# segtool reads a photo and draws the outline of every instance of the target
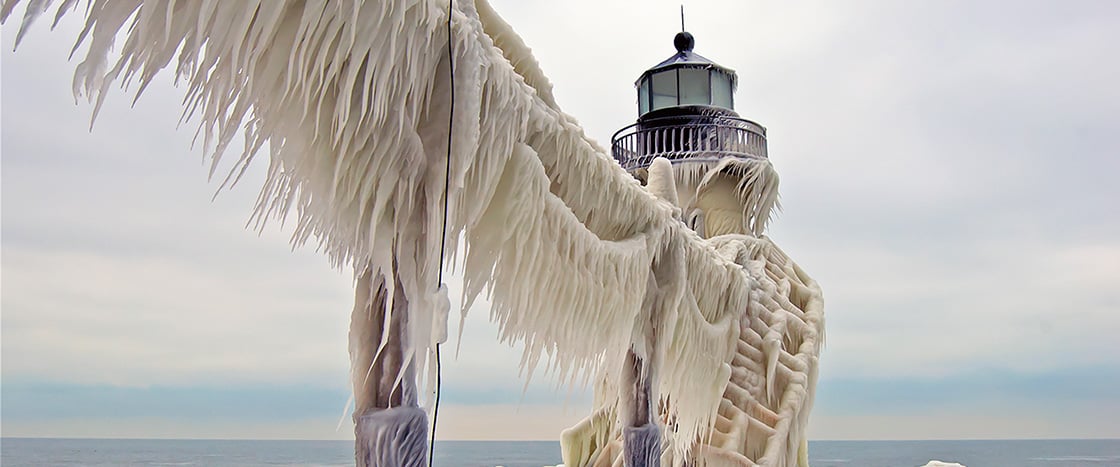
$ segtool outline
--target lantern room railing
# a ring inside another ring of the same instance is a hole
[[[719,117],[710,119],[699,119],[693,122],[682,123],[680,118],[653,119],[634,124],[619,130],[612,138],[612,156],[628,171],[649,166],[655,157],[664,157],[674,162],[682,161],[697,162],[714,162],[726,157],[751,158],[767,158],[767,147],[764,127],[748,120],[730,117]]]

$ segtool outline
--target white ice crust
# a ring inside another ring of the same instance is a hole
[[[418,408],[401,406],[378,411],[360,417],[356,420],[358,436],[356,443],[356,455],[359,459],[359,464],[380,467],[427,467],[428,449],[428,428],[426,412]]]
[[[527,376],[542,368],[572,384],[595,381],[604,389],[595,408],[599,445],[583,450],[593,455],[611,442],[620,400],[619,366],[630,349],[650,363],[669,459],[679,462],[688,456],[790,466],[804,458],[804,438],[823,330],[820,289],[762,234],[777,204],[777,178],[768,161],[727,161],[675,170],[676,194],[648,192],[557,106],[549,83],[524,43],[484,0],[454,2],[448,36],[448,2],[433,0],[339,1],[255,0],[225,1],[93,0],[86,11],[87,25],[79,40],[89,47],[75,74],[74,91],[99,104],[117,79],[138,84],[138,95],[162,69],[172,68],[186,92],[184,119],[198,124],[199,135],[216,168],[242,129],[247,139],[223,186],[233,184],[251,161],[266,157],[269,171],[253,215],[258,229],[271,219],[294,225],[293,245],[313,243],[337,265],[397,278],[410,305],[405,355],[431,408],[433,347],[446,338],[447,290],[436,289],[444,203],[449,204],[445,251],[456,252],[461,240],[465,256],[446,260],[466,278],[462,314],[485,292],[503,339],[523,345],[522,367]],[[77,0],[28,0],[21,30],[55,5],[58,17],[76,9]],[[5,0],[1,15],[6,20],[19,1]],[[369,374],[355,368],[355,379]]]

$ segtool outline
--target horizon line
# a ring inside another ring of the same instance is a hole
[[[25,440],[94,440],[117,441],[251,441],[274,442],[319,442],[323,441],[344,442],[353,442],[353,439],[321,438],[307,438],[303,439],[291,438],[275,438],[271,439],[255,438],[189,438],[167,437],[138,438],[130,437],[62,437],[38,436],[0,436],[0,440],[18,439]],[[974,438],[876,439],[810,439],[809,442],[919,442],[942,441],[1120,441],[1120,437],[1116,438],[1105,437],[1095,438],[1040,438]],[[559,438],[555,439],[526,440],[522,439],[512,440],[478,439],[437,439],[435,442],[560,442]]]

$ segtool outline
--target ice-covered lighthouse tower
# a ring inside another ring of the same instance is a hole
[[[643,73],[636,83],[639,115],[637,122],[618,131],[612,137],[612,156],[627,170],[644,180],[645,170],[656,157],[668,158],[675,165],[684,162],[716,162],[728,157],[744,159],[763,159],[767,158],[766,129],[755,122],[741,118],[734,109],[734,93],[738,78],[735,72],[693,52],[695,41],[690,33],[682,31],[673,39],[677,53]]]
[[[821,287],[766,235],[767,225],[778,205],[778,175],[768,158],[766,131],[761,125],[740,117],[734,108],[735,72],[695,53],[693,35],[683,31],[673,38],[677,53],[641,74],[636,83],[639,115],[637,122],[614,133],[611,146],[613,158],[639,181],[659,203],[677,207],[671,214],[702,237],[690,243],[665,243],[652,258],[649,278],[636,331],[621,372],[604,371],[596,395],[597,404],[586,418],[562,433],[561,445],[564,465],[587,467],[618,465],[667,466],[690,465],[808,467],[807,427],[817,379],[824,326]],[[742,280],[719,282],[708,279],[708,264],[719,264],[719,270]],[[708,365],[694,376],[681,377],[683,370],[695,370],[699,364]],[[682,237],[696,238],[681,227]]]

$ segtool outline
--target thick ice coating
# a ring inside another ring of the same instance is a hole
[[[215,168],[241,129],[247,140],[224,185],[231,184],[267,148],[268,173],[254,215],[258,227],[275,218],[295,226],[292,244],[315,243],[337,266],[354,268],[360,287],[355,314],[357,344],[351,346],[355,391],[398,405],[400,399],[430,399],[432,347],[446,336],[446,293],[438,288],[444,202],[448,203],[447,252],[455,252],[460,241],[466,254],[457,265],[465,279],[465,311],[479,294],[488,293],[503,339],[520,343],[527,374],[543,366],[569,382],[603,379],[594,417],[564,437],[577,465],[606,462],[622,435],[650,444],[654,430],[623,430],[618,421],[631,403],[618,375],[628,356],[643,361],[662,438],[663,460],[677,465],[691,458],[732,465],[794,465],[804,458],[804,430],[814,387],[823,320],[819,288],[762,234],[777,199],[777,180],[768,161],[727,161],[711,166],[674,169],[676,196],[665,182],[658,198],[622,169],[554,102],[549,82],[522,41],[485,1],[398,0],[368,1],[241,0],[237,1],[91,0],[80,41],[90,48],[76,70],[75,91],[99,103],[116,80],[139,83],[138,95],[159,71],[171,67],[186,91],[184,119],[195,122]],[[405,408],[382,417],[411,429],[379,431],[371,426],[368,450],[397,442],[419,447],[414,435],[422,426],[414,411]],[[77,8],[77,0],[29,0],[21,29],[57,3],[56,18]],[[397,374],[387,382],[369,380],[388,345]],[[5,20],[20,1],[5,0],[0,12]],[[398,338],[371,331],[402,328]],[[407,319],[393,315],[407,303]]]

